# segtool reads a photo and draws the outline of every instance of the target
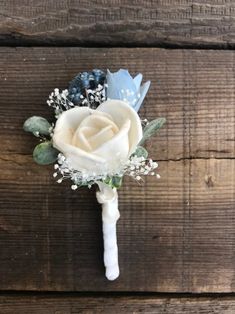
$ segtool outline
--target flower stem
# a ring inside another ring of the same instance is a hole
[[[104,183],[98,183],[100,190],[96,194],[97,199],[100,204],[102,204],[102,215],[103,229],[104,251],[104,264],[106,268],[106,278],[109,280],[115,280],[119,275],[118,254],[118,250],[116,232],[116,223],[120,216],[118,208],[118,195],[116,189],[111,188]]]

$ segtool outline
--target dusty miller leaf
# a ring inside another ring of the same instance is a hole
[[[163,126],[166,121],[166,119],[164,118],[159,118],[154,120],[153,120],[149,123],[146,126],[143,131],[143,137],[139,143],[139,145],[141,145],[148,139],[152,136]]]
[[[135,156],[140,157],[144,157],[146,160],[148,156],[148,154],[147,150],[143,147],[141,146],[137,146],[137,147],[134,153],[132,154]]]

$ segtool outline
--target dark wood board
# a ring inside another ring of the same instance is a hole
[[[168,1],[162,0],[98,0],[92,1],[82,0],[78,1],[74,0],[23,0],[19,1],[15,0],[0,0],[0,44],[23,45],[27,44],[34,45],[88,45],[92,46],[99,45],[124,46],[131,45],[152,46],[157,45],[207,47],[233,47],[235,43],[235,2],[231,0],[172,0]]]
[[[169,297],[145,297],[141,296],[129,297],[95,297],[63,296],[59,295],[47,296],[38,296],[6,295],[0,297],[0,314],[84,314],[137,314],[141,313],[150,314],[187,314],[191,313],[206,314],[234,314],[235,310],[235,299],[232,297],[224,297],[220,298],[216,297],[185,297],[181,298]]]
[[[0,48],[0,83],[1,87],[0,100],[1,119],[0,126],[1,145],[0,174],[0,248],[0,290],[114,291],[203,292],[235,292],[234,269],[235,248],[234,243],[235,212],[234,205],[234,171],[235,167],[234,152],[234,72],[233,65],[234,51],[203,51],[151,49],[12,48]],[[53,87],[66,87],[66,83],[79,71],[94,67],[111,68],[128,67],[133,74],[140,70],[145,78],[152,80],[152,87],[141,113],[141,117],[165,116],[169,122],[149,146],[150,156],[161,160],[159,169],[162,179],[157,181],[151,176],[141,186],[127,179],[120,193],[120,204],[121,218],[118,224],[118,237],[121,275],[119,279],[113,283],[105,281],[102,260],[102,241],[100,209],[96,202],[94,190],[81,189],[75,192],[70,189],[68,184],[58,185],[52,177],[52,167],[42,167],[33,163],[31,153],[37,140],[22,130],[22,124],[25,118],[34,114],[52,117],[45,103],[47,96]]]

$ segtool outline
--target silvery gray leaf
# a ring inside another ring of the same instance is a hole
[[[44,135],[50,135],[50,131],[51,125],[45,118],[37,116],[33,116],[29,118],[24,122],[23,128],[25,131],[33,133],[35,136]]]
[[[33,153],[33,157],[36,163],[40,164],[41,165],[47,165],[53,163],[57,160],[57,157],[59,152],[53,147],[51,142],[47,141],[49,142],[44,142],[37,145],[34,150]]]
[[[163,126],[166,121],[166,119],[164,118],[160,118],[153,120],[147,124],[143,131],[143,137],[139,143],[139,145],[141,145],[148,139],[152,136]]]
[[[144,157],[146,160],[148,156],[148,154],[147,150],[143,147],[142,146],[138,146],[136,149],[136,151],[132,154],[138,157]]]

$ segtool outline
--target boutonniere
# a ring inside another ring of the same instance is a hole
[[[120,216],[118,208],[118,195],[117,190],[121,187],[123,175],[129,176],[138,182],[142,181],[144,176],[149,175],[160,177],[156,171],[158,164],[150,158],[144,144],[165,122],[165,118],[159,118],[149,122],[145,119],[141,120],[137,112],[140,108],[150,86],[150,81],[142,84],[142,73],[132,78],[127,70],[121,69],[114,73],[95,70],[78,74],[69,84],[68,89],[60,91],[56,88],[51,94],[47,102],[48,106],[55,111],[55,121],[50,123],[42,117],[34,116],[26,120],[24,124],[24,130],[32,133],[42,141],[34,148],[33,157],[38,164],[44,165],[54,163],[54,171],[53,175],[58,183],[68,178],[72,181],[71,188],[75,190],[84,185],[89,188],[93,185],[97,185],[96,197],[98,202],[102,205],[102,212],[104,247],[104,261],[107,279],[114,280],[119,276],[118,253],[116,230],[116,223]]]

